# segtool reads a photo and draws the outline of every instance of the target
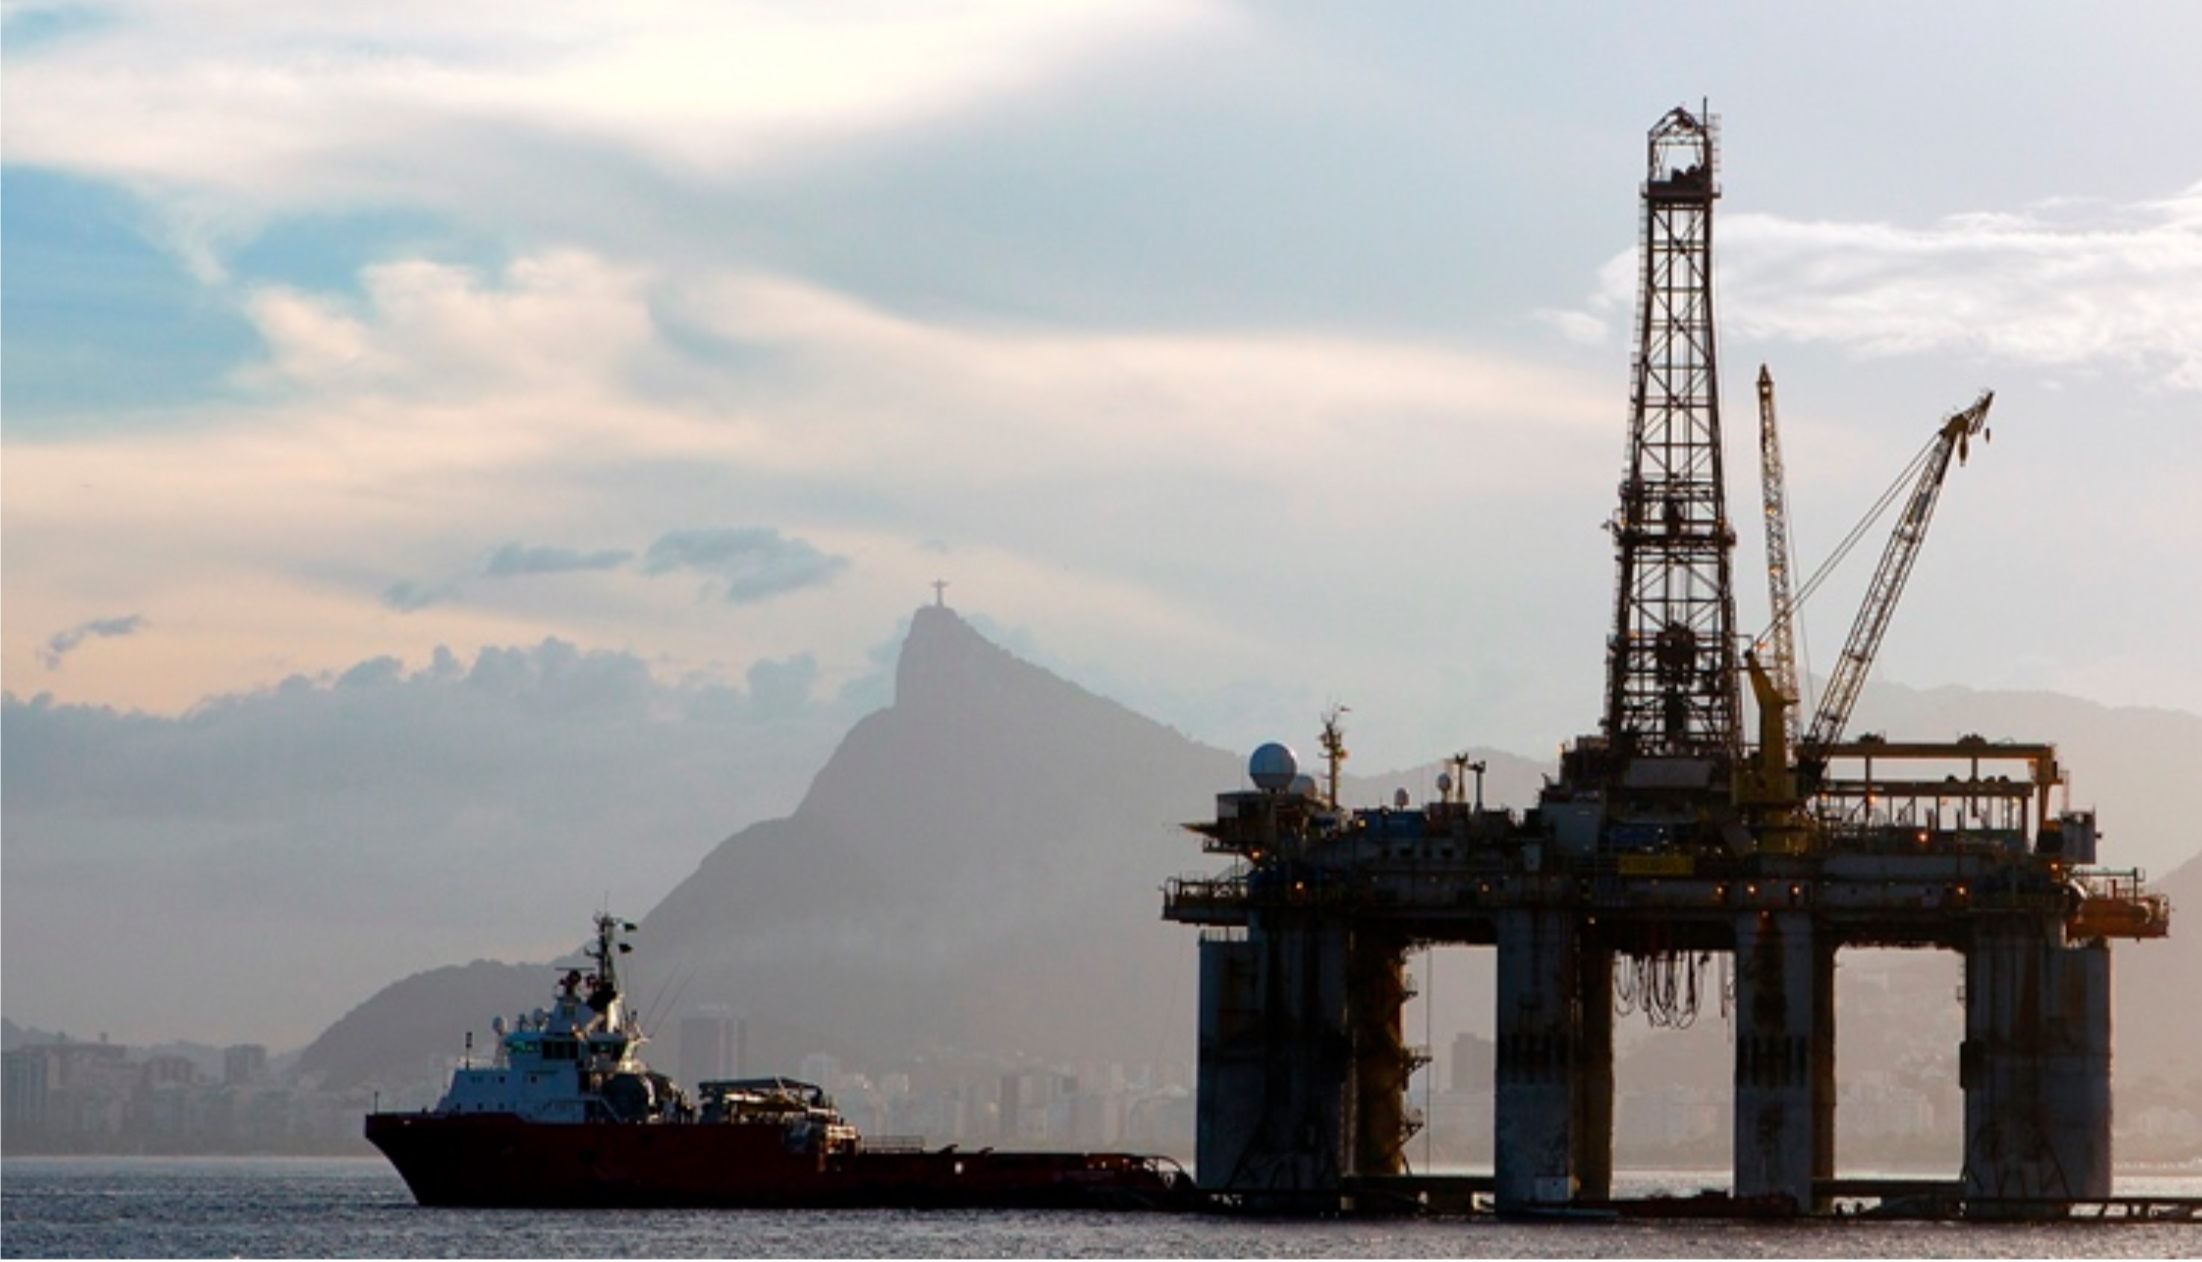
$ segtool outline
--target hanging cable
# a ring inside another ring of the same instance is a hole
[[[1824,562],[1816,569],[1799,590],[1793,605],[1800,608],[1873,527],[1884,513],[1912,486],[1940,440],[1939,434],[1924,445]]]

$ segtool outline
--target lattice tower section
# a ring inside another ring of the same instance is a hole
[[[1617,610],[1609,651],[1606,732],[1618,754],[1734,757],[1739,751],[1739,698],[1731,573],[1734,533],[1725,508],[1711,268],[1713,204],[1718,195],[1715,124],[1677,107],[1649,132],[1647,178],[1642,191],[1641,271],[1627,472],[1613,529],[1618,555]]]

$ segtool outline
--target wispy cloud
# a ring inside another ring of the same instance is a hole
[[[684,570],[709,575],[731,603],[745,604],[828,582],[850,566],[847,558],[823,552],[805,540],[781,535],[776,529],[754,527],[673,531],[652,542],[641,565],[645,574],[658,575]]]
[[[458,600],[459,592],[455,585],[448,583],[437,584],[403,580],[385,587],[379,598],[384,606],[401,613],[413,613],[432,606]]]
[[[2167,389],[2202,390],[2202,183],[2169,197],[2123,205],[2078,201],[2051,202],[2022,212],[1955,215],[1920,228],[1873,222],[1802,221],[1757,214],[1738,214],[1724,224],[1719,277],[1725,330],[1749,339],[1841,345],[1867,357],[1968,352],[2052,368],[2115,368],[2137,372]],[[1596,291],[1582,310],[1540,310],[1535,317],[1577,341],[1631,308],[1636,282],[1633,255],[1623,255],[1603,267]]]
[[[485,577],[506,578],[525,576],[613,570],[626,565],[635,555],[631,550],[609,549],[587,552],[563,547],[522,545],[516,542],[508,542],[495,549],[484,562],[482,572]]]
[[[67,656],[89,639],[132,636],[150,625],[142,615],[133,615],[90,620],[54,634],[46,642],[41,655],[47,670],[59,670]]]

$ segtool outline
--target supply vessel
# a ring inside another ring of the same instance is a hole
[[[1191,1195],[1190,1181],[1169,1159],[1125,1153],[966,1151],[904,1143],[870,1146],[818,1085],[781,1077],[755,1077],[698,1083],[693,1097],[638,1055],[646,1035],[621,993],[617,963],[635,926],[599,913],[584,967],[567,968],[557,982],[551,1007],[492,1025],[497,1041],[491,1064],[459,1067],[438,1105],[419,1112],[370,1112],[364,1135],[391,1161],[419,1203],[431,1206],[877,1207],[1168,1209],[1182,1206]]]

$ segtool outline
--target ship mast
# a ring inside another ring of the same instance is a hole
[[[620,932],[635,932],[637,925],[600,912],[595,918],[595,941],[583,952],[595,966],[595,973],[588,981],[589,989],[586,1001],[589,1007],[599,1013],[606,1030],[624,1033],[627,1022],[622,1011],[621,999],[622,995],[617,972],[617,957],[632,950],[631,944],[617,940]]]

